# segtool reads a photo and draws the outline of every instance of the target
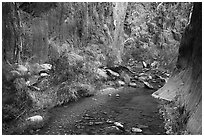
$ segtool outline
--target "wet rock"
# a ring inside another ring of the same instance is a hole
[[[40,73],[40,76],[43,77],[49,76],[49,74],[45,73]]]
[[[107,69],[105,70],[109,73],[107,74],[117,77],[121,76],[116,72],[112,71],[111,69]]]
[[[105,83],[107,84],[106,85],[110,86],[114,86],[115,85],[115,81],[109,81]]]
[[[114,125],[118,127],[124,128],[124,127],[121,123],[117,122],[114,122]]]
[[[144,84],[146,88],[153,89],[153,86],[151,85],[147,82],[143,81]]]
[[[142,62],[143,68],[146,68],[147,67],[147,63],[143,61]]]
[[[120,97],[120,95],[118,94],[116,94],[116,97]]]
[[[58,128],[63,128],[63,126],[61,125],[59,125]]]
[[[117,122],[114,122],[114,125],[118,127],[120,130],[125,131],[124,127],[121,123]]]
[[[88,120],[92,120],[94,118],[89,117],[85,117],[82,119]]]
[[[79,121],[75,121],[75,123],[80,123],[84,121],[82,120],[77,120]]]
[[[36,76],[29,77],[28,81],[26,82],[27,86],[30,86],[35,84],[38,83],[38,80],[40,76],[34,75]]]
[[[89,122],[87,125],[91,126],[94,125],[94,122]]]
[[[27,121],[34,122],[38,123],[43,121],[43,117],[39,115],[35,115],[35,116],[30,117],[25,120]]]
[[[94,122],[95,126],[96,125],[104,124],[104,122]]]
[[[145,75],[145,73],[140,73],[139,76]]]
[[[119,79],[118,83],[120,86],[124,86],[125,84],[125,82],[124,82],[120,80]]]
[[[143,76],[141,76],[137,78],[141,81],[143,81],[147,79],[147,78]]]
[[[110,94],[115,92],[117,90],[115,88],[111,87],[107,87],[107,88],[100,90],[101,94]]]
[[[165,73],[168,78],[170,75],[171,74]]]
[[[121,76],[120,76],[123,81],[125,81],[125,84],[129,84],[130,82],[130,77],[126,72],[122,71],[121,74]]]
[[[143,131],[139,128],[132,127],[131,131],[134,133],[141,133]]]
[[[84,120],[93,120],[95,118],[91,116],[87,114],[86,113],[83,117]]]
[[[108,119],[106,122],[106,123],[111,124],[113,124],[115,122]]]
[[[92,98],[92,100],[97,101],[97,99],[96,98]]]
[[[138,85],[135,83],[131,82],[130,81],[129,86],[136,87]]]
[[[111,127],[106,127],[104,128],[104,132],[108,134],[113,133],[121,133],[122,131],[116,126],[109,126]]]
[[[101,69],[98,68],[96,72],[99,76],[106,78],[108,78],[108,76],[105,70]]]
[[[92,117],[88,114],[85,114],[84,117]]]

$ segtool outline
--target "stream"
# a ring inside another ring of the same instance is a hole
[[[32,134],[45,135],[109,135],[107,134],[114,135],[118,134],[123,135],[130,135],[134,134],[143,135],[153,135],[157,134],[164,135],[165,133],[163,120],[161,115],[159,114],[158,101],[150,95],[155,91],[144,88],[137,88],[123,87],[116,90],[97,94],[91,97],[85,98],[73,103],[69,103],[63,106],[59,106],[52,109],[49,112],[51,116],[51,120],[41,129],[32,133]],[[124,129],[120,129],[115,126],[116,122],[122,124],[123,128]],[[138,128],[142,130],[138,132],[133,131],[132,128]]]

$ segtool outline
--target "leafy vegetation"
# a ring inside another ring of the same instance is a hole
[[[3,126],[5,133],[10,131],[6,128],[15,121],[21,121],[26,117],[39,110],[46,109],[59,105],[78,100],[79,98],[93,95],[96,91],[102,88],[107,79],[99,74],[98,70],[101,66],[112,67],[119,65],[128,66],[130,70],[134,71],[141,66],[143,61],[147,64],[160,69],[164,69],[169,72],[172,72],[176,65],[180,40],[183,32],[189,21],[189,16],[191,11],[192,3],[138,3],[132,2],[126,3],[108,2],[95,2],[91,3],[83,2],[78,3],[74,2],[68,3],[47,3],[18,2],[14,3],[2,3],[3,22],[3,88],[2,92],[3,100]],[[158,65],[152,65],[153,63]]]

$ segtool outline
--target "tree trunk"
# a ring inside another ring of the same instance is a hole
[[[32,53],[35,58],[32,61],[32,63],[37,63],[35,62],[41,63],[45,63],[43,62],[47,61],[48,57],[48,24],[46,20],[43,20],[41,19],[36,18],[32,20],[32,28],[31,26],[32,32]]]
[[[22,63],[21,57],[23,44],[22,35],[22,31],[23,27],[22,29],[20,14],[17,7],[17,5],[15,2],[15,12],[16,22],[17,34],[17,38],[16,39],[17,43],[16,48],[17,46],[16,56],[15,54],[16,58],[16,59],[18,63]]]
[[[128,3],[126,2],[116,2],[115,4],[114,2],[113,12],[113,16],[115,28],[114,33],[113,31],[114,36],[113,41],[111,45],[112,50],[113,48],[114,54],[115,54],[117,59],[116,62],[120,64],[122,62],[121,55],[122,51],[123,53],[123,43],[122,45],[123,40],[123,36],[124,32],[123,28],[126,12],[127,7]]]
[[[182,122],[183,126],[180,130],[184,130],[191,134],[202,134],[202,3],[194,3],[193,11],[191,21],[189,25],[186,28],[181,40],[178,59],[177,64],[177,70],[175,70],[174,75],[170,78],[165,86],[160,89],[153,94],[153,96],[164,99],[172,101],[180,105],[179,108],[184,108],[179,118]]]
[[[15,3],[11,3],[11,2],[9,3],[3,3],[3,21],[2,19],[3,24],[2,28],[3,34],[3,57],[5,60],[12,59],[9,61],[16,62],[21,62],[20,59],[20,54],[22,47],[22,40],[21,36],[22,30],[20,29],[22,29],[20,25],[20,18],[17,9],[17,4]],[[12,50],[12,54],[11,52]]]
[[[83,31],[82,42],[83,46],[85,46],[86,47],[88,42],[89,32],[88,33],[89,20],[88,5],[87,1],[86,3],[85,1],[83,4],[83,9],[84,13],[83,18],[84,22],[83,23]]]
[[[64,12],[63,14],[64,10],[64,3],[62,3],[64,2],[60,3],[60,8],[61,6],[60,11],[59,24],[59,29],[58,33],[60,42],[62,42],[64,40],[63,35],[64,37],[62,30],[63,20],[63,16]]]

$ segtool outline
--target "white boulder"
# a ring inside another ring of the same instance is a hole
[[[39,115],[35,115],[35,116],[30,117],[26,119],[26,121],[35,122],[42,122],[43,121],[43,117]]]

